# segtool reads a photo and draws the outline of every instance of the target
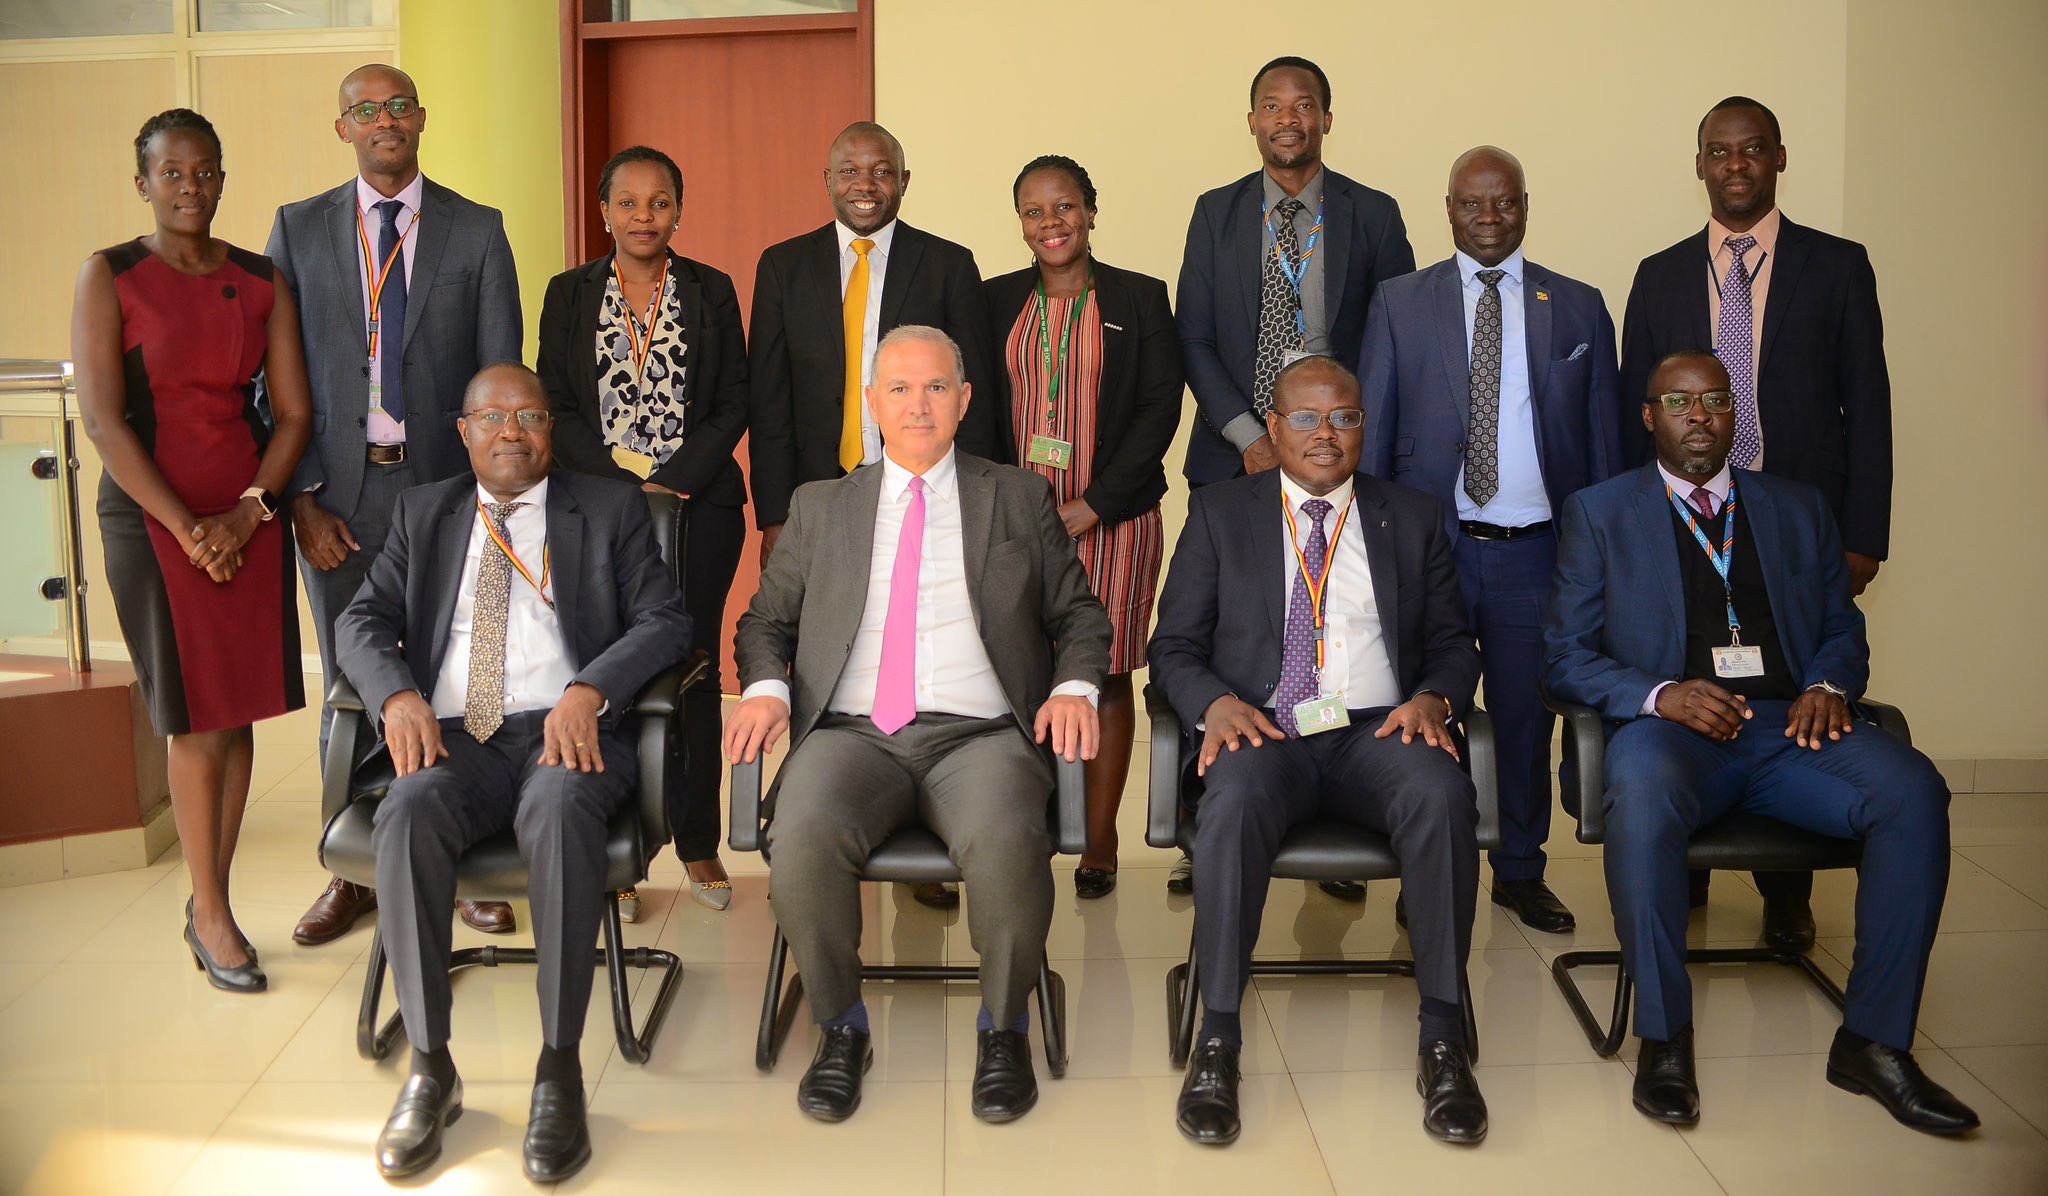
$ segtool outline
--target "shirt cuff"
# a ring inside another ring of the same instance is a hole
[[[1092,707],[1099,707],[1100,688],[1079,680],[1062,683],[1053,688],[1049,697],[1066,696],[1086,697]]]
[[[741,695],[742,701],[764,696],[778,699],[787,707],[791,705],[789,683],[784,680],[771,678],[755,682],[745,687]]]
[[[1268,435],[1264,422],[1255,412],[1247,411],[1227,423],[1221,430],[1221,435],[1242,454],[1258,441]]]
[[[1640,714],[1647,716],[1663,717],[1656,710],[1657,699],[1662,690],[1676,682],[1664,681],[1654,686],[1645,699]]]

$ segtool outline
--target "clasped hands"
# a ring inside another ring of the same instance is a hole
[[[1655,709],[1658,716],[1687,727],[1717,741],[1732,741],[1739,735],[1745,722],[1755,716],[1746,699],[1702,678],[1664,686],[1656,695]],[[1822,688],[1806,690],[1791,706],[1784,736],[1796,739],[1799,746],[1816,750],[1853,732],[1853,723],[1846,699]]]
[[[1237,752],[1243,742],[1256,749],[1269,739],[1277,741],[1288,737],[1263,711],[1228,693],[1215,699],[1204,713],[1204,739],[1197,763],[1198,775],[1204,775],[1224,750]],[[1424,691],[1392,710],[1374,733],[1374,738],[1385,739],[1399,732],[1405,745],[1420,736],[1428,746],[1440,748],[1456,760],[1461,758],[1447,724],[1450,704],[1434,692]]]
[[[1035,743],[1051,743],[1053,752],[1070,762],[1094,759],[1098,749],[1100,724],[1098,711],[1086,697],[1060,694],[1049,698],[1040,708],[1034,720]],[[771,751],[789,727],[789,705],[778,696],[764,695],[742,701],[726,724],[723,747],[729,763],[753,763],[765,752]]]
[[[232,579],[243,563],[242,549],[261,522],[261,511],[253,499],[245,499],[222,514],[195,519],[180,540],[190,564],[206,572],[215,583],[224,583]]]
[[[585,773],[605,771],[600,751],[598,715],[607,701],[601,691],[588,684],[572,683],[544,720],[542,766],[558,766]],[[403,777],[429,767],[447,755],[440,724],[427,700],[415,689],[393,694],[382,707],[385,740],[398,776]]]

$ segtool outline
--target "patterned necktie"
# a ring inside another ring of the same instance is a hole
[[[1503,340],[1500,283],[1506,271],[1486,268],[1475,275],[1486,286],[1476,305],[1470,366],[1470,417],[1466,447],[1464,490],[1482,508],[1498,492],[1498,430]]]
[[[872,720],[883,733],[893,735],[916,716],[915,651],[919,570],[926,519],[925,480],[914,476],[910,482],[911,498],[903,523],[892,571],[889,603],[886,615]]]
[[[464,727],[477,742],[487,741],[504,722],[505,684],[505,663],[511,568],[511,562],[498,541],[511,542],[507,526],[510,513],[526,503],[488,503],[486,509],[496,536],[486,538],[480,560],[473,608],[468,680],[465,700]]]
[[[850,242],[858,257],[849,276],[843,303],[844,358],[845,362],[839,460],[843,470],[849,473],[860,465],[865,455],[862,414],[862,363],[870,274],[869,254],[875,243],[863,237]]]
[[[1281,673],[1275,692],[1276,722],[1290,737],[1299,735],[1295,706],[1320,695],[1320,680],[1317,664],[1315,610],[1306,575],[1297,570],[1291,588],[1285,624]],[[1334,507],[1324,499],[1308,499],[1300,507],[1309,525],[1309,534],[1301,552],[1309,573],[1326,578],[1327,541],[1324,520]]]
[[[402,423],[406,417],[402,388],[403,333],[406,316],[407,282],[403,254],[393,258],[393,251],[401,242],[396,222],[403,205],[397,200],[386,200],[374,205],[381,217],[376,268],[390,260],[389,275],[378,295],[378,354],[377,367],[382,408],[393,421]]]
[[[1304,345],[1299,319],[1301,298],[1279,258],[1283,254],[1288,267],[1299,269],[1300,246],[1293,219],[1305,206],[1300,200],[1291,198],[1282,201],[1272,209],[1278,220],[1274,230],[1280,254],[1262,252],[1262,270],[1252,409],[1262,419],[1271,408],[1273,386],[1289,352],[1299,351]]]
[[[1715,514],[1714,497],[1710,491],[1703,487],[1695,487],[1690,496],[1691,501],[1701,516],[1707,519],[1713,519]]]
[[[1747,253],[1758,244],[1753,236],[1730,237],[1725,241],[1733,260],[1722,286],[1718,326],[1715,337],[1715,351],[1729,375],[1735,399],[1735,428],[1730,463],[1737,468],[1749,468],[1762,449],[1756,406],[1754,326],[1752,299],[1752,277],[1744,262]]]

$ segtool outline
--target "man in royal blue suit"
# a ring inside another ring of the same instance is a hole
[[[1460,156],[1452,167],[1445,204],[1456,251],[1450,259],[1383,284],[1368,316],[1360,358],[1367,433],[1366,471],[1434,495],[1443,505],[1464,592],[1482,651],[1487,702],[1499,738],[1502,847],[1490,853],[1493,899],[1534,929],[1558,934],[1574,928],[1574,917],[1543,881],[1551,805],[1548,750],[1553,720],[1541,701],[1542,618],[1557,554],[1552,515],[1569,495],[1622,469],[1614,328],[1599,291],[1523,258],[1528,201],[1521,164],[1505,150],[1483,145]]]
[[[1642,418],[1657,451],[1654,463],[1571,496],[1562,512],[1556,583],[1545,628],[1547,688],[1559,698],[1593,707],[1611,726],[1605,760],[1606,878],[1625,967],[1637,984],[1636,1030],[1642,1041],[1633,1092],[1636,1108],[1655,1120],[1689,1125],[1699,1118],[1690,986],[1685,970],[1686,850],[1692,832],[1738,810],[1762,814],[1818,833],[1861,841],[1855,948],[1844,1019],[1828,1054],[1827,1079],[1847,1091],[1873,1096],[1900,1122],[1929,1133],[1960,1134],[1977,1126],[1976,1114],[1920,1071],[1910,1051],[1949,868],[1948,789],[1929,759],[1855,716],[1853,703],[1868,681],[1868,648],[1834,521],[1822,492],[1807,485],[1729,465],[1737,421],[1727,368],[1703,349],[1666,356],[1649,378]]]

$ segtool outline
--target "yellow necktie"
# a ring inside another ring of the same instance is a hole
[[[843,470],[850,473],[861,464],[864,456],[861,371],[870,273],[868,254],[874,247],[873,241],[864,238],[851,241],[851,247],[858,254],[848,282],[843,304],[843,323],[845,347],[844,389],[839,460]]]

